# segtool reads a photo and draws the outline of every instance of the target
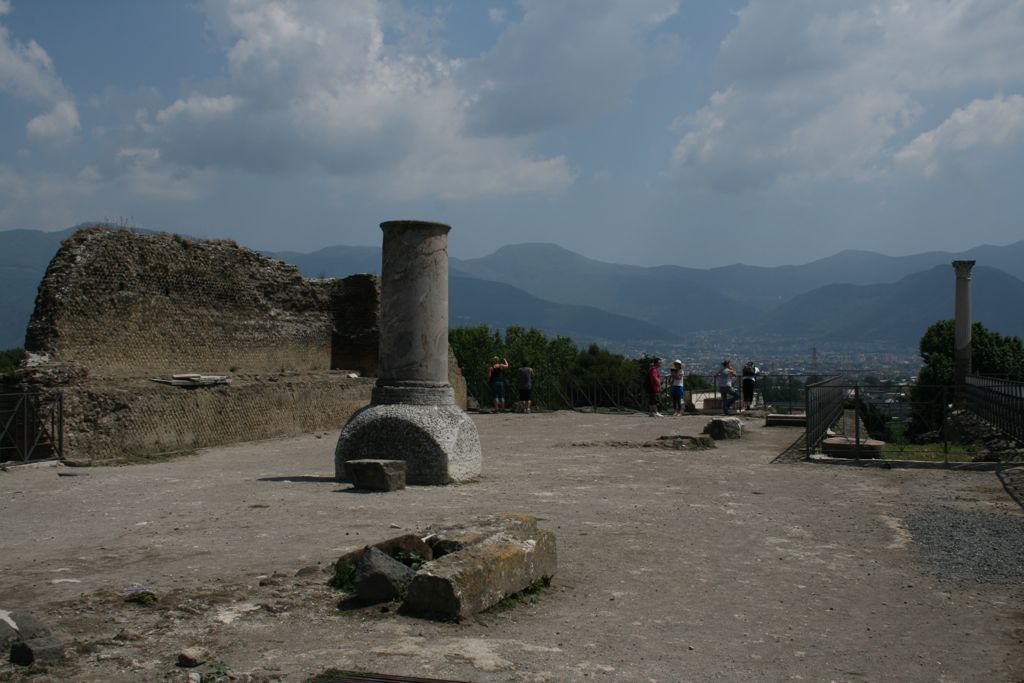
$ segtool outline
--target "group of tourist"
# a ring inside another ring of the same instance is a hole
[[[737,374],[728,358],[714,375],[716,389],[721,397],[723,414],[730,415],[730,410],[741,395],[733,384]],[[673,408],[673,416],[683,415],[685,407],[695,409],[692,405],[685,402],[685,394],[683,364],[681,360],[677,359],[672,362],[672,366],[668,378]],[[664,417],[659,411],[660,396],[662,391],[661,358],[654,358],[647,371],[648,414],[652,417]],[[742,393],[741,413],[753,407],[755,383],[760,372],[753,361],[748,361],[740,373]]]
[[[507,359],[493,356],[487,370],[487,378],[492,397],[495,412],[498,413],[506,411],[506,374],[510,366]],[[531,413],[532,401],[532,386],[535,373],[533,368],[526,361],[517,371],[517,383],[519,399],[515,406],[519,411],[527,414]]]
[[[741,393],[732,385],[737,376],[741,378],[742,394],[741,412],[750,409],[754,402],[754,388],[759,370],[752,361],[747,362],[739,374],[733,368],[730,360],[726,359],[714,376],[716,388],[721,397],[723,413],[728,415],[735,402],[741,398]],[[487,378],[496,414],[507,410],[507,381],[510,365],[507,358],[494,356],[487,367]],[[675,359],[672,364],[667,380],[672,401],[673,416],[682,416],[686,410],[697,411],[693,404],[685,401],[684,366],[680,359]],[[661,372],[662,362],[660,358],[654,358],[646,371],[646,388],[650,417],[665,417],[659,410],[660,398],[663,386],[663,380]],[[533,380],[536,372],[526,361],[517,370],[517,384],[519,399],[515,404],[515,410],[527,414],[531,413]]]

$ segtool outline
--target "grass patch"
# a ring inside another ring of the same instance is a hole
[[[897,443],[886,443],[884,459],[889,460],[912,460],[934,462],[973,462],[979,452],[976,446],[969,444],[949,443],[948,453],[944,452],[942,443],[919,444],[895,442]]]
[[[536,604],[545,590],[551,586],[551,577],[541,577],[524,589],[503,599],[484,612],[484,614],[496,614],[506,612],[523,605],[532,604]]]

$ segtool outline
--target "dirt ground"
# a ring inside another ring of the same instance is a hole
[[[708,417],[664,418],[559,412],[545,415],[475,415],[484,448],[484,475],[478,483],[447,487],[415,487],[389,494],[357,493],[332,480],[335,432],[224,447],[156,464],[96,468],[18,467],[0,473],[0,610],[26,610],[51,626],[69,645],[64,663],[27,668],[0,663],[0,681],[188,681],[189,671],[175,665],[178,652],[193,645],[209,650],[202,680],[303,681],[330,668],[465,681],[1024,681],[1024,581],[951,580],[935,570],[903,520],[942,507],[989,515],[1024,515],[992,472],[869,469],[771,461],[799,435],[793,428],[764,428],[762,419],[748,418],[746,437],[702,452],[630,447],[666,434],[699,434]],[[345,550],[430,526],[501,511],[535,514],[558,537],[559,569],[550,587],[538,595],[458,624],[425,621],[376,608],[338,609],[345,595],[326,586],[326,567]],[[136,583],[154,592],[159,601],[149,606],[124,601],[123,591]]]

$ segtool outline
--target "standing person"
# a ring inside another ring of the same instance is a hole
[[[661,387],[661,378],[660,373],[661,359],[656,357],[652,361],[647,374],[646,388],[648,396],[649,417],[664,417],[658,410]]]
[[[523,412],[527,414],[531,413],[532,397],[532,381],[535,373],[533,369],[527,361],[523,361],[523,366],[518,369],[519,408]]]
[[[748,361],[743,368],[741,372],[742,380],[742,398],[741,411],[753,408],[756,377],[758,370],[752,361]]]
[[[735,402],[739,396],[739,392],[734,388],[732,383],[736,373],[731,364],[731,360],[727,359],[723,361],[721,370],[716,375],[716,384],[722,399],[723,414],[728,415],[730,414],[729,410]]]
[[[505,405],[505,379],[504,374],[509,366],[507,359],[494,356],[492,359],[487,371],[488,381],[492,396],[494,407],[496,413],[504,411]]]
[[[683,413],[684,397],[685,392],[684,381],[683,364],[681,360],[677,359],[672,362],[672,367],[670,371],[671,391],[673,406],[673,416],[681,416]]]

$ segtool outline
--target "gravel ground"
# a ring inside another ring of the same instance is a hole
[[[796,437],[799,429],[767,428],[748,416],[746,436],[704,451],[667,449],[658,437],[699,434],[708,419],[555,413],[475,416],[484,450],[484,475],[477,483],[450,487],[413,487],[390,494],[357,494],[332,479],[335,432],[216,448],[180,459],[147,465],[85,468],[28,467],[0,473],[0,610],[27,610],[52,627],[68,646],[65,662],[27,669],[0,662],[0,681],[186,681],[188,673],[174,664],[179,652],[194,645],[208,649],[210,661],[196,669],[208,681],[302,681],[331,668],[482,683],[608,681],[791,681],[1010,682],[1024,681],[1024,581],[1006,567],[1020,559],[1022,512],[995,473],[836,467],[808,463],[770,464]],[[456,624],[434,623],[372,608],[339,610],[344,595],[326,586],[324,568],[348,549],[436,525],[454,524],[495,512],[533,513],[557,536],[559,567],[550,588],[530,600]],[[136,583],[152,590],[158,599],[152,606],[125,602],[123,591]]]
[[[918,549],[925,559],[929,570],[943,580],[994,583],[1024,583],[1024,516],[1007,512],[990,512],[968,511],[941,505],[927,508],[906,518],[905,522]]]

